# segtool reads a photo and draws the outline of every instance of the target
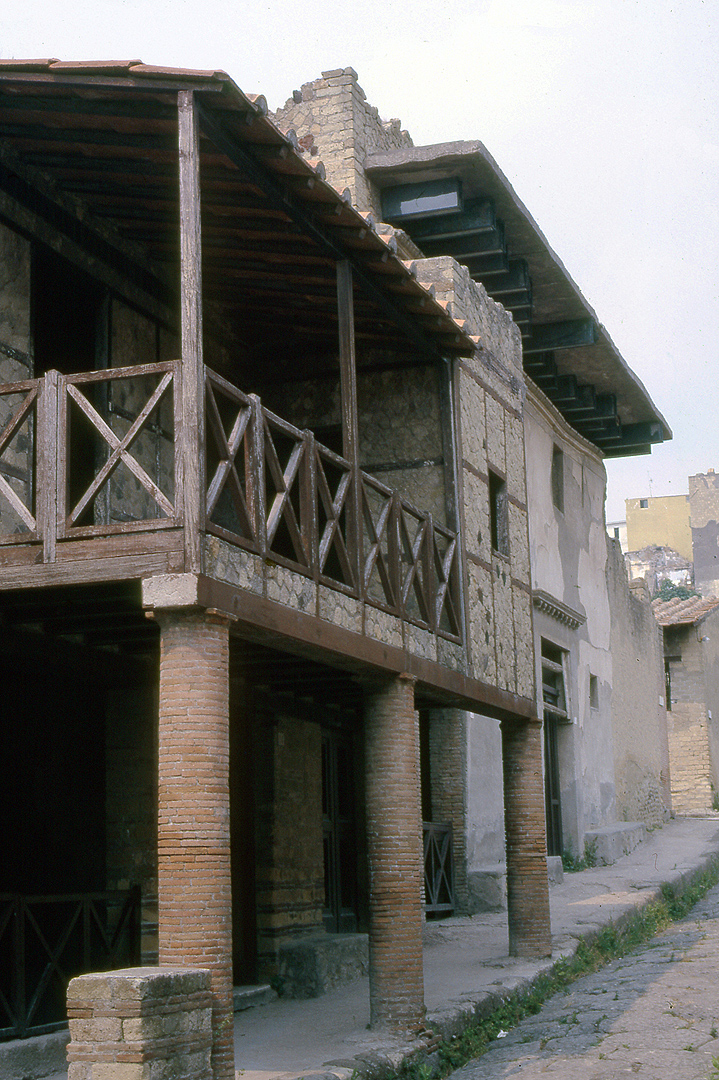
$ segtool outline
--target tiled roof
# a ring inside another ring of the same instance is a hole
[[[719,599],[695,596],[683,600],[676,598],[668,601],[654,600],[651,605],[660,626],[691,625],[700,621],[710,613],[719,607]]]

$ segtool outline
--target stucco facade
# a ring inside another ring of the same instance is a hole
[[[639,551],[651,545],[655,545],[669,548],[681,554],[686,559],[692,559],[692,531],[690,521],[690,502],[686,494],[685,495],[660,496],[626,499],[627,550],[631,552]]]

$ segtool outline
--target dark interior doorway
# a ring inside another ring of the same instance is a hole
[[[357,908],[357,866],[353,748],[350,734],[342,731],[325,730],[322,739],[322,796],[325,896],[323,917],[326,930],[336,933],[356,931],[358,927]]]

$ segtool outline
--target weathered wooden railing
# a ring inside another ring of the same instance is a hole
[[[425,912],[435,914],[440,913],[449,914],[455,909],[453,851],[453,832],[451,823],[441,823],[423,822],[425,905]]]
[[[311,432],[299,430],[207,368],[206,373],[206,503],[200,527],[240,547],[451,639],[460,640],[460,584],[457,536],[390,489],[317,442]],[[182,496],[182,412],[179,361],[65,375],[50,370],[44,378],[0,386],[0,544],[43,544],[43,561],[53,561],[57,545],[69,541],[180,527],[186,522]]]
[[[459,558],[456,533],[433,521],[431,515],[420,512],[397,493],[362,471],[355,477],[350,463],[317,442],[311,431],[301,431],[263,407],[257,397],[244,394],[209,370],[206,387],[208,448],[207,531],[269,559],[444,636],[460,639]],[[354,484],[359,485],[359,498],[354,497]]]
[[[0,893],[0,1039],[16,1038],[56,1030],[66,1024],[65,997],[69,980],[77,974],[135,965],[140,962],[140,889],[135,887],[129,891],[51,896],[26,896]]]

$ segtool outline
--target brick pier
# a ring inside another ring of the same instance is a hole
[[[163,965],[209,969],[211,974],[213,1042],[212,1069],[214,1080],[234,1080],[232,984],[232,928],[230,858],[228,678],[229,638],[227,621],[199,612],[157,611],[156,615],[161,631],[159,717],[158,889],[159,913],[159,963]]]
[[[422,887],[423,871],[419,755],[419,722],[414,707],[414,679],[406,674],[366,688],[365,703],[367,834],[370,881],[370,1022],[372,1027],[386,1026],[401,1030],[414,1029],[422,1020],[425,1014],[422,950]]]
[[[509,955],[530,958],[550,956],[552,949],[546,851],[546,829],[542,761],[542,728],[539,719],[529,720],[504,720],[501,725],[504,786],[509,942]]]

